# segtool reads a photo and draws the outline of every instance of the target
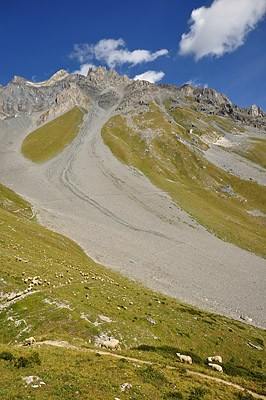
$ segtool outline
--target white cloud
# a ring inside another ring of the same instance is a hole
[[[134,80],[143,80],[147,81],[151,83],[155,83],[161,80],[164,76],[165,75],[164,72],[160,71],[160,72],[150,70],[138,75],[137,74],[134,78]]]
[[[208,84],[206,83],[204,84],[200,82],[197,78],[193,78],[191,79],[186,82],[185,83],[185,84],[189,84],[190,86],[197,87],[208,88]]]
[[[219,57],[228,52],[232,52],[242,45],[248,33],[255,28],[257,23],[262,19],[266,12],[266,0],[214,0],[212,4],[209,8],[205,7],[201,7],[192,11],[190,22],[191,25],[189,33],[183,34],[180,43],[180,55],[194,54],[196,61],[207,55],[213,55]]]
[[[111,39],[102,39],[95,45],[84,44],[78,45],[77,43],[74,47],[74,51],[70,55],[71,58],[76,58],[82,63],[95,59],[102,62],[106,63],[110,68],[114,68],[118,65],[121,65],[126,63],[134,66],[146,62],[150,62],[156,60],[158,57],[169,54],[167,49],[162,49],[153,53],[148,50],[137,49],[139,50],[130,51],[126,48],[124,40],[120,38],[119,40]]]
[[[74,59],[75,57],[81,63],[83,63],[93,58],[93,48],[92,46],[85,43],[83,44],[75,44],[74,47],[74,51],[71,52],[69,56],[69,57]]]
[[[86,76],[87,76],[89,69],[92,68],[95,70],[96,68],[97,67],[93,64],[89,63],[85,63],[85,64],[80,65],[80,69],[73,72],[71,73],[74,74],[80,74]]]

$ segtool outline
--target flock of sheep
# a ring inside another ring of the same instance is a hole
[[[45,284],[49,286],[51,283],[45,279],[44,281],[38,276],[33,277],[22,278],[23,282],[29,285],[29,287],[19,294],[20,295],[28,292],[33,289],[34,286],[42,285]],[[116,339],[111,339],[107,340],[100,340],[98,344],[101,347],[111,350],[121,350],[120,342]],[[221,365],[222,361],[222,356],[213,356],[207,358],[208,365],[214,370],[219,372],[223,372],[223,369]],[[175,353],[181,362],[186,363],[192,365],[192,359],[190,356],[181,354],[179,353]],[[36,343],[34,337],[30,337],[25,339],[24,345],[32,345]],[[88,279],[88,274],[86,274],[81,271],[79,271],[83,278],[84,279]],[[55,277],[57,278],[61,277],[62,279],[64,275],[62,274],[55,273]],[[70,284],[73,278],[70,277],[66,283]],[[69,268],[78,269],[78,267],[74,267],[70,266]],[[93,276],[92,279],[97,279],[97,277]],[[26,273],[24,272],[21,274],[23,275]],[[15,297],[19,295],[17,293]],[[69,269],[66,270],[69,272]],[[114,281],[111,282],[114,283]]]
[[[100,347],[103,347],[110,350],[121,350],[121,348],[119,340],[115,339],[111,339],[107,340],[101,340],[99,343]],[[216,356],[212,356],[207,358],[208,365],[214,370],[219,372],[223,372],[222,366],[218,364],[214,364],[213,362],[220,363],[222,363],[222,357],[217,355]],[[175,353],[181,362],[186,363],[191,365],[192,363],[192,359],[191,357],[187,355],[183,355],[179,353]],[[34,337],[30,337],[25,339],[24,345],[31,345],[35,343],[36,342]]]
[[[212,356],[207,358],[208,365],[214,370],[219,372],[223,372],[223,369],[221,365],[212,363],[215,362],[222,363],[222,358],[223,357],[215,355],[217,356]],[[184,355],[179,354],[181,353],[176,353],[177,356],[181,362],[190,364],[191,366],[192,362],[192,358],[190,356]]]

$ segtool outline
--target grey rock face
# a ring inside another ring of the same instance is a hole
[[[76,105],[87,109],[93,104],[97,104],[102,108],[106,110],[117,104],[116,112],[125,112],[133,108],[145,113],[151,101],[158,98],[162,101],[171,97],[174,104],[187,104],[191,101],[197,105],[197,109],[206,113],[229,117],[241,123],[266,130],[266,116],[260,107],[254,105],[250,108],[241,108],[232,104],[228,98],[212,89],[195,87],[188,85],[177,87],[173,85],[159,85],[150,83],[146,81],[135,81],[112,70],[107,71],[105,67],[98,67],[95,71],[90,69],[87,76],[79,75],[70,75],[64,70],[59,71],[46,81],[40,82],[32,82],[17,76],[5,87],[0,86],[0,119],[7,119],[20,115],[41,113],[37,124],[43,123],[50,118],[65,112]]]
[[[235,196],[235,194],[232,188],[229,184],[228,184],[224,186],[219,189],[221,192],[229,194],[231,196]]]
[[[251,106],[250,111],[250,115],[253,117],[258,117],[265,116],[265,114],[262,110],[261,107],[257,107],[255,104]]]
[[[252,105],[250,109],[250,113],[251,115],[256,117],[260,115],[259,114],[258,108],[255,104],[253,105]]]
[[[221,106],[219,105],[226,104],[230,105],[232,104],[228,98],[223,94],[217,93],[214,89],[195,87],[193,87],[188,84],[181,86],[181,90],[184,95],[194,97],[196,101],[201,102],[202,102],[216,106]]]
[[[0,118],[4,119],[15,116],[17,114],[28,114],[42,111],[53,106],[55,102],[57,94],[69,85],[66,79],[54,80],[36,84],[15,76],[14,78],[6,87],[0,88]]]
[[[20,77],[15,76],[11,82],[5,87],[0,87],[0,119],[10,118],[20,114],[29,114],[50,110],[45,116],[41,118],[40,122],[44,122],[51,114],[57,115],[76,105],[87,108],[91,101],[99,101],[99,105],[104,108],[112,106],[118,99],[118,95],[114,89],[117,87],[123,87],[133,81],[127,77],[122,77],[114,71],[107,71],[105,67],[99,67],[96,71],[90,70],[87,77],[80,75],[70,75],[64,70],[59,71],[46,81],[35,83]],[[110,89],[109,93],[101,93],[108,88]]]
[[[91,69],[90,69],[86,78],[86,82],[92,85],[105,88],[108,87],[114,87],[127,84],[134,81],[126,76],[121,76],[115,71],[111,70],[107,71],[105,67],[98,67],[95,71]]]

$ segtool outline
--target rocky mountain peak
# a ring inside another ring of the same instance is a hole
[[[25,83],[26,81],[27,80],[19,76],[17,76],[15,75],[10,83],[14,84]]]
[[[262,107],[257,107],[255,103],[254,105],[251,106],[249,112],[252,117],[258,117],[265,116],[265,114],[261,108]]]
[[[89,69],[87,77],[87,81],[97,86],[106,87],[114,87],[116,86],[128,84],[132,82],[133,80],[129,78],[125,75],[123,76],[119,75],[116,71],[112,70],[108,70],[103,66],[99,66],[95,71],[91,68]]]
[[[53,83],[57,81],[61,80],[69,76],[69,74],[63,69],[60,70],[53,75],[53,76],[46,82]]]
[[[28,85],[39,87],[42,86],[47,86],[52,85],[57,82],[62,80],[69,76],[69,75],[64,69],[60,70],[53,75],[47,80],[39,82],[33,82],[24,78],[15,75],[11,82],[9,83],[17,85],[19,84]]]

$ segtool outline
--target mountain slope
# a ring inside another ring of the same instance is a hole
[[[197,394],[206,399],[241,398],[238,390],[212,381],[211,386],[204,378],[186,373],[185,369],[218,377],[206,364],[206,357],[212,354],[221,354],[223,358],[224,379],[265,395],[265,331],[243,323],[235,321],[191,307],[159,293],[153,292],[95,263],[84,254],[81,248],[67,238],[45,229],[34,220],[31,205],[0,184],[1,244],[0,256],[2,268],[0,284],[0,348],[1,394],[4,399],[34,395],[35,398],[59,398],[70,399],[78,393],[83,398],[113,399],[115,395],[122,395],[119,386],[128,381],[133,387],[127,394],[137,399],[147,397],[188,399]],[[121,342],[120,359],[95,354],[99,337],[117,337]],[[42,389],[27,387],[20,376],[40,376],[46,384]],[[176,351],[192,355],[194,365],[183,367],[177,360]],[[34,336],[38,344],[30,347],[19,347],[28,336]],[[31,281],[30,277],[39,276],[37,280],[41,283],[26,291]],[[44,345],[50,342],[66,348],[52,349]],[[21,362],[16,367],[9,360],[11,355]],[[141,360],[151,363],[151,365],[142,365]],[[27,363],[31,358],[37,362]],[[128,362],[127,357],[135,358]]]
[[[226,97],[210,89],[193,88],[186,86],[179,88],[169,85],[155,85],[142,81],[134,81],[99,67],[96,71],[90,71],[87,77],[66,75],[38,84],[19,79],[1,90],[4,118],[1,122],[1,181],[31,201],[41,222],[75,240],[95,259],[149,286],[186,302],[236,318],[242,314],[250,316],[256,325],[265,326],[266,322],[263,309],[265,302],[265,260],[215,237],[181,209],[180,205],[199,221],[224,239],[262,254],[262,244],[265,237],[265,169],[219,145],[221,140],[241,145],[252,138],[260,139],[264,138],[265,116],[261,109],[241,109],[232,105]],[[22,140],[40,124],[44,124],[72,108],[75,102],[79,106],[87,109],[78,136],[57,156],[44,163],[36,164],[24,158],[21,153]],[[139,168],[129,167],[116,159],[102,140],[101,131],[114,152],[118,149],[117,156]],[[42,98],[39,110],[33,100],[33,94]],[[228,175],[224,170],[230,170],[234,160],[234,166]],[[153,185],[147,177],[164,190]],[[214,165],[222,163],[220,170]],[[7,97],[10,105],[7,114]],[[113,150],[118,138],[120,142]]]
[[[181,207],[220,238],[227,240],[264,257],[266,256],[265,250],[266,220],[252,215],[252,211],[258,208],[260,212],[266,215],[266,188],[259,185],[239,179],[220,169],[204,159],[202,149],[205,143],[204,138],[211,129],[211,124],[207,125],[199,132],[193,123],[193,133],[189,135],[186,131],[198,115],[203,118],[201,113],[182,112],[186,120],[180,116],[180,107],[177,114],[174,112],[164,115],[160,107],[150,103],[149,111],[143,114],[116,116],[110,119],[103,129],[102,134],[105,142],[120,160],[141,170],[153,183],[169,193],[172,197]],[[225,125],[227,121],[220,121],[217,116],[216,120]]]

